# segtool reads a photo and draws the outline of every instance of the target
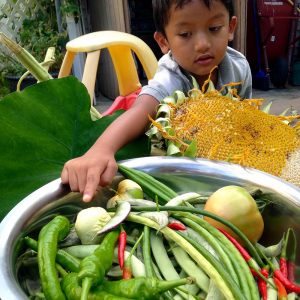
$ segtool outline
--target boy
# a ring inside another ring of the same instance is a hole
[[[150,80],[148,85],[143,88],[139,96],[132,107],[111,124],[90,149],[81,157],[69,161],[65,164],[61,176],[62,183],[69,184],[72,191],[83,193],[83,201],[88,202],[92,199],[99,189],[111,183],[117,171],[117,165],[114,157],[115,153],[127,144],[145,132],[149,126],[148,114],[155,119],[155,109],[159,102],[167,96],[173,96],[176,90],[180,90],[186,93],[193,88],[190,75],[194,77],[201,88],[213,67],[218,66],[213,72],[211,79],[218,90],[226,83],[245,81],[237,87],[239,96],[243,98],[251,98],[251,74],[249,66],[244,56],[236,51],[227,47],[228,41],[232,41],[237,20],[233,13],[232,0],[152,0],[155,24],[157,30],[154,36],[164,55],[159,62],[159,68],[153,80]]]

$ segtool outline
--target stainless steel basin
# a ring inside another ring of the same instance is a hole
[[[148,173],[169,186],[177,192],[193,191],[198,192],[212,192],[221,187],[232,184],[241,186],[247,189],[260,188],[273,197],[278,204],[270,206],[263,214],[265,225],[264,233],[260,243],[266,246],[278,243],[285,231],[290,227],[294,228],[299,242],[300,240],[300,189],[292,184],[271,175],[252,169],[228,163],[203,159],[178,158],[166,157],[146,157],[120,162],[129,167],[141,170]],[[81,209],[92,206],[104,206],[107,200],[112,196],[112,192],[105,189],[94,199],[89,203],[84,203],[80,194],[76,193],[71,193],[69,187],[61,184],[59,178],[34,192],[22,201],[5,217],[0,226],[0,298],[4,300],[19,299],[17,300],[28,299],[18,284],[15,271],[15,263],[20,251],[22,238],[43,225],[57,213],[69,216],[77,214]],[[295,278],[300,278],[300,255],[298,255]],[[112,185],[114,189],[123,177],[118,173]]]

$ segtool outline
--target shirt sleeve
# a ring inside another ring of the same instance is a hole
[[[170,52],[163,56],[158,63],[159,67],[153,79],[149,80],[148,85],[144,86],[138,96],[146,94],[154,97],[160,102],[165,98],[169,96],[174,96],[175,91],[179,90],[185,93],[185,94],[192,88],[188,78],[182,72],[178,64],[172,57]]]
[[[152,80],[149,80],[148,85],[144,86],[139,96],[145,94],[152,96],[158,100],[158,102],[160,102],[165,98],[168,96],[174,96],[175,91],[179,90],[183,92],[183,86],[182,81],[176,74],[169,70],[165,68],[159,68],[157,72]]]

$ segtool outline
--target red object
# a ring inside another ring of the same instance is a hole
[[[267,282],[265,281],[261,278],[259,278],[258,284],[261,295],[263,299],[263,300],[267,300],[268,296],[267,289]],[[260,270],[260,273],[267,279],[268,279],[269,273],[267,269],[265,268],[264,268]]]
[[[121,109],[123,109],[128,110],[134,103],[142,88],[140,88],[140,89],[126,96],[118,96],[114,101],[110,108],[100,115],[104,116],[113,114],[116,110]]]
[[[221,232],[227,237],[229,241],[231,241],[234,246],[235,246],[247,263],[250,269],[252,268],[256,273],[259,278],[273,286],[273,284],[258,271],[255,264],[253,259],[252,258],[248,253],[239,243],[239,242],[224,230],[220,228],[216,228]]]
[[[220,228],[216,228],[225,235],[233,244],[241,254],[247,263],[250,259],[251,259],[251,257],[248,253],[239,243],[239,242],[224,230]]]
[[[258,284],[261,295],[263,300],[267,300],[267,282],[261,278],[259,276],[257,272],[251,268],[249,269],[254,277],[259,277],[259,279]],[[260,270],[260,274],[264,276],[267,280],[268,279],[269,273],[267,269],[265,268],[264,268]]]
[[[285,288],[283,284],[275,277],[273,278],[276,285],[278,289],[278,300],[286,300],[287,298],[287,293]]]
[[[292,282],[294,281],[294,277],[295,263],[293,262],[288,261],[287,264],[288,276],[288,280]]]
[[[186,227],[183,225],[179,223],[172,223],[166,226],[169,228],[175,230],[186,230]]]
[[[124,264],[124,255],[126,244],[127,237],[126,233],[122,228],[122,231],[119,236],[119,240],[118,257],[119,263],[121,270],[123,270]]]
[[[297,36],[297,25],[299,21],[299,15],[297,9],[300,0],[293,0],[294,6],[287,1],[277,0],[248,0],[247,13],[247,59],[249,62],[251,68],[252,74],[256,74],[258,71],[258,61],[261,61],[265,74],[270,75],[271,71],[270,64],[278,58],[281,57],[286,59],[287,69],[288,73],[290,73],[294,55],[295,43],[299,40],[299,36]],[[253,51],[254,45],[256,45],[254,20],[253,1],[255,1],[257,14],[260,49],[261,57],[258,57],[257,51]]]
[[[292,291],[297,292],[295,293],[300,293],[300,287],[297,286],[291,282],[285,277],[283,275],[281,271],[277,269],[278,270],[274,270],[274,274],[277,279],[287,288]]]
[[[259,277],[259,276],[256,271],[251,268],[250,269],[251,273],[253,276],[254,277]]]
[[[287,260],[288,279],[291,282],[295,281],[294,280],[294,276],[295,264],[296,256],[297,242],[295,234],[293,229],[292,228],[290,229],[292,234],[293,239],[293,243],[292,250]]]
[[[123,273],[123,279],[131,279],[132,277],[131,267],[129,266],[124,266]]]
[[[287,268],[287,262],[285,258],[280,257],[280,271],[282,272],[283,276],[287,278],[288,273]]]
[[[280,271],[282,272],[283,276],[287,278],[288,273],[287,268],[287,260],[286,251],[288,243],[289,236],[290,230],[289,228],[286,237],[284,247],[281,253],[279,262],[280,266]]]

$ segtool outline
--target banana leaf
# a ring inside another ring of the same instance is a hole
[[[49,80],[29,87],[20,92],[15,92],[0,100],[0,221],[19,202],[35,190],[60,176],[64,163],[71,159],[82,155],[89,149],[108,126],[112,122],[124,112],[124,110],[118,110],[111,116],[106,116],[96,121],[91,121],[90,108],[90,97],[84,85],[71,75],[65,78]],[[126,159],[146,156],[150,155],[150,140],[146,135],[139,138],[126,146],[116,154],[116,161]]]

